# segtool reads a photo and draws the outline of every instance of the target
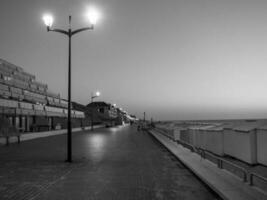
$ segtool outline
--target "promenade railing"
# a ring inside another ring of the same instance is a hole
[[[263,189],[265,191],[267,191],[267,178],[252,172],[250,173],[249,174],[249,185],[257,187]]]
[[[159,133],[165,136],[171,140],[176,142],[176,143],[180,144],[186,148],[190,149],[191,151],[196,153],[200,155],[202,159],[206,159],[216,164],[219,169],[223,169],[226,170],[239,178],[244,182],[250,184],[248,185],[254,186],[264,191],[267,191],[267,178],[260,175],[254,172],[252,172],[234,163],[216,155],[204,149],[195,147],[191,144],[184,142],[180,140],[175,140],[166,132],[157,128],[158,129],[153,129],[155,130]]]

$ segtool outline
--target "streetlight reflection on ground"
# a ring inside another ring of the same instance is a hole
[[[90,137],[88,139],[88,145],[90,149],[88,152],[92,158],[96,161],[98,161],[102,159],[106,152],[107,146],[106,148],[107,142],[107,135],[97,134],[92,134],[94,135],[90,135]]]
[[[105,143],[105,136],[100,134],[95,134],[91,136],[91,144],[90,144],[92,148],[93,146],[94,150],[99,151],[97,150],[101,150]]]

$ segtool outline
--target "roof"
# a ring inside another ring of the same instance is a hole
[[[111,105],[107,103],[102,101],[98,101],[100,102],[93,102],[89,103],[86,107],[105,107]]]
[[[178,127],[176,126],[172,128],[175,130],[187,130],[187,128],[183,127]]]
[[[73,109],[80,111],[85,111],[86,106],[85,108],[85,106],[81,104],[76,102],[72,102],[72,105]]]
[[[214,127],[214,125],[193,125],[195,126],[190,126],[189,129],[194,130],[206,130]]]
[[[224,128],[221,126],[217,126],[209,128],[208,127],[207,131],[223,131]]]
[[[263,126],[263,125],[267,123],[264,121],[260,121],[260,120],[258,121],[245,121],[241,123],[236,126],[235,126],[232,128],[236,131],[248,132]]]
[[[257,126],[253,125],[241,125],[233,128],[235,129],[233,130],[238,131],[245,132],[249,132],[257,128]]]
[[[266,124],[262,126],[257,129],[263,130],[267,130],[267,124]]]
[[[224,129],[232,129],[236,126],[232,123],[225,123],[223,126]]]

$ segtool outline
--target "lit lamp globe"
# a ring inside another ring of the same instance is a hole
[[[100,92],[98,90],[96,93],[97,98],[99,95],[100,97]]]
[[[96,9],[92,7],[88,9],[87,13],[87,17],[91,25],[95,25],[99,20],[100,18],[100,14],[97,9]]]
[[[45,25],[50,28],[53,24],[53,20],[54,22],[52,15],[47,14],[43,16],[43,20]]]

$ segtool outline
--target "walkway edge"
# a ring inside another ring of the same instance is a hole
[[[249,185],[225,170],[220,169],[214,164],[209,161],[203,159],[198,155],[183,147],[175,142],[172,141],[166,137],[155,131],[149,129],[149,133],[153,136],[171,152],[186,166],[197,176],[213,190],[222,198],[226,200],[266,200],[267,196],[253,187]]]

